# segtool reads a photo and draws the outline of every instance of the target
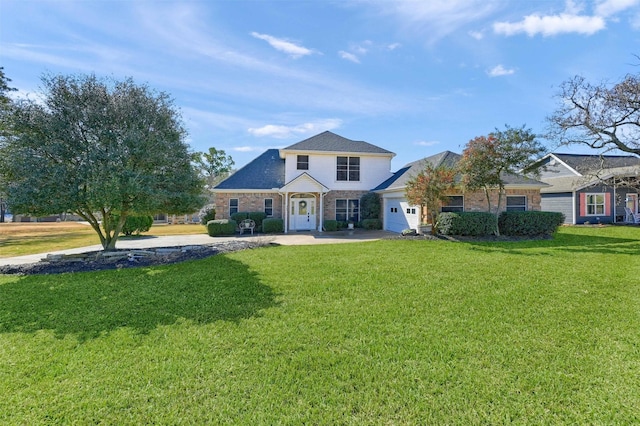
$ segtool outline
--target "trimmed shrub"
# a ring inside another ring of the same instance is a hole
[[[496,225],[496,215],[486,212],[461,212],[457,213],[449,212],[438,214],[437,228],[439,233],[445,235],[478,236],[490,235],[494,233]]]
[[[219,220],[212,220],[207,223],[207,229],[208,235],[213,237],[218,236],[227,236],[234,235],[236,231],[237,227],[237,222],[234,220],[221,219]]]
[[[380,196],[376,193],[371,192],[363,195],[360,199],[360,214],[362,220],[371,219],[379,219],[381,210],[381,205]]]
[[[238,223],[246,219],[250,219],[254,221],[256,225],[256,231],[261,232],[263,222],[266,218],[266,213],[262,212],[238,212],[231,215],[231,219],[236,221]]]
[[[213,204],[209,204],[200,209],[199,213],[198,214],[200,218],[201,224],[205,225],[206,226],[209,221],[214,220],[215,220],[216,212],[215,207]]]
[[[559,226],[563,224],[565,218],[563,214],[558,212],[526,211],[506,211],[500,214],[498,222],[501,235],[522,236],[537,236],[541,235],[550,236],[554,234]]]
[[[273,218],[267,218],[262,221],[262,230],[265,234],[276,233],[280,233],[284,232],[284,224],[283,219]]]
[[[153,216],[137,216],[127,216],[125,223],[120,233],[126,236],[130,236],[134,234],[139,235],[140,233],[149,231],[149,230],[153,224]],[[119,216],[113,215],[113,221],[115,224],[119,220]]]
[[[334,220],[325,220],[324,223],[324,230],[328,232],[333,232],[338,230],[338,221]]]
[[[378,230],[382,229],[382,222],[380,219],[376,219],[372,218],[373,219],[368,219],[362,220],[361,225],[362,228],[368,230]]]

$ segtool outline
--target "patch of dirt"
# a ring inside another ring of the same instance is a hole
[[[35,274],[56,274],[74,272],[83,272],[140,267],[145,267],[172,264],[192,260],[197,260],[209,257],[217,254],[226,253],[264,246],[266,243],[246,241],[231,241],[222,243],[202,246],[186,251],[179,251],[172,253],[138,258],[130,260],[121,258],[116,259],[98,256],[99,252],[89,253],[96,255],[95,259],[87,261],[73,261],[53,262],[43,261],[31,264],[0,266],[0,274],[30,275]],[[132,250],[116,250],[120,252],[126,253]],[[168,249],[176,247],[165,247],[160,249]]]

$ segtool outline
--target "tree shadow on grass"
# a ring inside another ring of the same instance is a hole
[[[81,341],[94,338],[124,327],[130,328],[140,333],[147,333],[160,326],[173,324],[182,319],[198,324],[206,324],[218,321],[228,321],[235,322],[260,315],[260,311],[277,305],[276,295],[270,287],[262,284],[256,274],[250,271],[246,265],[223,255],[218,255],[206,259],[159,267],[85,273],[50,275],[33,275],[16,278],[5,284],[0,284],[0,333],[20,332],[33,333],[42,330],[52,330],[56,337],[63,338],[68,335],[74,335]]]
[[[530,250],[532,249],[549,248],[563,251],[585,253],[591,253],[596,252],[604,254],[640,254],[640,240],[627,238],[562,234],[556,234],[553,238],[536,240],[530,240],[507,242],[470,242],[473,249],[485,252],[499,252],[522,255],[537,256],[552,255],[552,252],[548,251]]]

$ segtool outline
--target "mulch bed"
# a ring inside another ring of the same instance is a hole
[[[192,260],[198,260],[218,254],[248,249],[265,245],[264,243],[245,241],[232,241],[217,244],[198,246],[186,251],[175,251],[166,254],[140,257],[134,256],[127,258],[126,254],[133,250],[128,249],[116,250],[115,253],[122,252],[126,257],[111,258],[99,256],[100,252],[85,253],[90,260],[71,260],[55,262],[45,261],[29,264],[0,266],[0,274],[30,275],[35,274],[56,274],[72,272],[84,272],[104,270],[111,270],[127,268],[165,265]],[[175,249],[170,247],[153,249],[159,251]]]

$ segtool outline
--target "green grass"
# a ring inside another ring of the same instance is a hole
[[[351,244],[260,248],[172,266],[71,275],[17,277],[0,275],[0,424],[100,423],[115,424],[507,424],[631,424],[640,422],[640,229],[628,227],[600,228],[563,228],[553,241],[472,244],[437,241],[393,240]]]
[[[101,244],[96,232],[88,225],[75,222],[63,222],[61,223],[0,223],[0,258],[17,256],[96,245]],[[198,224],[178,224],[176,225],[153,225],[149,231],[141,235],[145,236],[200,234],[206,234],[206,228]],[[137,238],[137,235],[125,237],[121,235],[119,239]]]

